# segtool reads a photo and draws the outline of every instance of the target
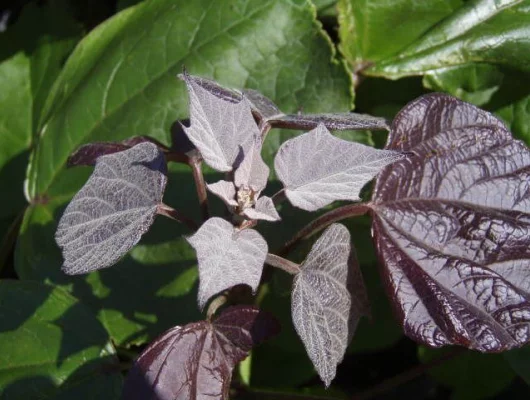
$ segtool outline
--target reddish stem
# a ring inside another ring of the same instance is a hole
[[[157,212],[159,215],[163,215],[167,217],[182,223],[186,225],[190,230],[195,231],[199,228],[195,221],[183,215],[178,211],[167,205],[162,203],[157,206]]]
[[[195,182],[196,189],[201,211],[201,214],[203,222],[210,218],[210,214],[206,186],[203,175],[201,165],[202,163],[200,159],[191,158],[189,164],[192,170],[193,178]]]

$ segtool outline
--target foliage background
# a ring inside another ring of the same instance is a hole
[[[123,374],[143,346],[167,328],[202,318],[196,307],[196,266],[193,250],[180,238],[185,229],[159,218],[150,233],[115,268],[70,278],[60,271],[62,260],[53,237],[61,211],[90,174],[90,168],[65,169],[66,157],[81,144],[98,140],[111,141],[145,133],[169,144],[174,121],[188,116],[184,85],[175,78],[184,65],[193,74],[211,77],[227,86],[257,88],[287,112],[342,112],[350,110],[391,118],[408,102],[428,91],[444,91],[501,116],[518,139],[530,141],[530,1],[501,0],[313,0],[201,0],[197,1],[165,0],[126,1],[49,0],[45,1],[9,1],[3,5],[0,39],[0,184],[0,398],[5,399],[67,399],[120,398]],[[283,323],[282,335],[255,350],[239,368],[236,385],[250,385],[249,398],[406,398],[444,399],[529,398],[530,351],[527,347],[507,354],[487,355],[454,349],[432,350],[417,345],[403,336],[390,311],[389,304],[379,280],[368,219],[359,218],[348,223],[359,257],[371,300],[373,319],[363,319],[330,390],[324,391],[290,322],[289,285],[280,272],[258,293],[260,307],[273,311]],[[194,217],[199,216],[191,176],[183,166],[171,166],[165,201]],[[271,224],[259,227],[274,250],[309,220],[306,214],[285,206],[281,232]],[[345,132],[342,137],[382,148],[386,136],[380,132]],[[269,162],[281,142],[296,133],[272,130],[265,144],[265,159]],[[279,186],[268,187],[271,194]]]

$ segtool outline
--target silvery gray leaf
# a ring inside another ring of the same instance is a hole
[[[92,175],[84,186],[74,197],[61,217],[55,237],[58,244],[62,249],[64,260],[63,270],[68,274],[84,273],[111,266],[136,244],[153,223],[157,210],[157,206],[161,203],[167,179],[164,155],[155,144],[146,142],[137,145],[128,150],[99,157]]]
[[[185,132],[191,141],[199,150],[206,164],[218,171],[227,172],[232,170],[237,160],[251,148],[255,137],[259,135],[259,130],[252,115],[248,101],[244,98],[236,104],[222,99],[211,93],[198,84],[188,74],[183,75],[188,89],[190,106],[190,127],[184,127]]]
[[[269,118],[268,121],[273,127],[277,128],[300,129],[306,130],[313,129],[322,123],[328,130],[389,130],[389,123],[383,118],[364,114],[352,113],[341,113],[339,114],[303,114],[281,115]]]
[[[350,330],[353,326],[351,319],[359,320],[360,315],[352,315],[352,306],[351,295],[348,289],[349,262],[351,249],[350,242],[350,235],[347,229],[341,224],[334,224],[327,228],[320,238],[316,241],[305,261],[301,264],[299,273],[294,277],[291,308],[294,326],[306,349],[308,355],[325,385],[329,386],[335,375],[337,366],[342,360],[351,336]]]
[[[265,259],[268,251],[267,243],[257,231],[250,229],[236,230],[231,223],[221,218],[214,217],[207,220],[195,234],[187,239],[196,251],[198,260],[199,274],[199,287],[198,302],[201,310],[211,297],[238,284],[248,284],[254,292],[259,284]]]
[[[387,165],[406,157],[403,153],[393,151],[376,149],[357,143],[347,141],[334,137],[322,124],[313,130],[285,142],[280,148],[275,158],[275,168],[278,178],[284,183],[286,196],[293,205],[307,211],[314,211],[327,205],[337,200],[359,200],[359,194],[364,185],[369,181]]]
[[[271,198],[266,196],[261,196],[256,202],[254,208],[248,208],[243,210],[243,214],[249,218],[257,220],[258,219],[270,221],[277,221],[282,220],[278,213]]]
[[[235,199],[236,195],[236,189],[233,183],[228,181],[221,180],[215,183],[206,185],[208,190],[223,200],[227,205],[232,206],[237,206],[238,204]]]
[[[244,154],[244,157],[241,163],[237,168],[234,175],[234,182],[237,188],[244,187],[251,188],[254,192],[258,193],[262,191],[266,186],[270,170],[261,157],[261,140],[257,135],[253,145],[248,152]]]
[[[245,96],[251,104],[252,110],[259,119],[265,119],[278,118],[284,115],[272,101],[268,98],[259,92],[255,90],[251,89],[245,89],[243,92]]]

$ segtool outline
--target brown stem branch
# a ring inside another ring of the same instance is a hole
[[[206,186],[203,175],[201,165],[202,164],[201,160],[192,158],[189,163],[189,164],[192,169],[193,178],[195,182],[196,189],[201,211],[201,214],[203,222],[209,219],[210,215],[208,199],[207,193]]]
[[[292,275],[297,275],[300,271],[299,264],[293,262],[277,255],[270,253],[268,253],[266,257],[265,263],[271,266],[281,269],[286,272]]]
[[[294,235],[292,239],[286,243],[282,249],[277,253],[283,256],[287,254],[301,241],[308,238],[322,230],[333,223],[340,221],[347,218],[364,215],[371,209],[370,203],[357,203],[337,208],[330,211],[313,220]]]
[[[157,213],[182,223],[186,225],[190,230],[196,231],[199,228],[195,221],[183,215],[178,211],[167,205],[162,203],[157,206]]]
[[[227,302],[228,298],[227,294],[221,294],[213,299],[209,305],[207,311],[206,317],[209,322],[212,318],[215,314],[217,310]]]

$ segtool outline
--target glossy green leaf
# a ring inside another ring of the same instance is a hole
[[[424,75],[423,82],[424,86],[434,91],[444,91],[454,96],[478,106],[482,106],[490,101],[493,95],[498,92],[503,82],[504,76],[499,67],[490,64],[476,63],[461,66],[444,68],[435,70]]]
[[[496,111],[496,112],[505,122],[512,133],[520,139],[524,140],[526,144],[530,144],[530,95],[527,96]]]
[[[438,366],[428,370],[428,374],[433,377],[436,381],[446,386],[450,387],[453,391],[451,398],[453,400],[479,400],[492,397],[508,386],[515,376],[501,354],[486,354],[462,349],[462,353],[457,354],[449,358]],[[432,349],[424,346],[418,346],[418,357],[423,363],[431,361],[441,357],[448,356],[448,352],[454,352],[455,348]]]
[[[17,22],[4,33],[0,34],[0,107],[2,111],[0,115],[0,194],[0,217],[12,215],[24,206],[23,183],[28,156],[28,150],[34,138],[43,105],[50,89],[61,69],[64,61],[76,42],[80,33],[79,29],[69,16],[57,9],[49,7],[38,7],[32,3],[24,9]]]
[[[27,400],[49,398],[65,400],[74,398],[79,400],[100,398],[111,399],[120,399],[122,379],[114,349],[106,332],[91,310],[69,294],[61,289],[35,282],[8,281],[0,281],[0,396],[4,399],[22,399]]]
[[[192,74],[213,77],[225,86],[255,88],[270,98],[288,113],[302,107],[308,111],[347,111],[351,104],[351,86],[345,68],[334,59],[328,40],[315,20],[313,7],[305,1],[284,2],[279,0],[264,2],[254,0],[240,1],[236,7],[227,2],[215,3],[209,0],[195,1],[153,0],[125,10],[103,23],[83,39],[68,61],[48,103],[41,141],[32,158],[27,183],[30,199],[45,193],[53,196],[62,192],[59,182],[68,155],[82,143],[100,140],[117,140],[134,135],[148,134],[165,143],[169,142],[169,128],[174,121],[189,116],[184,84],[175,77],[185,66]]]
[[[470,63],[490,63],[509,67],[530,73],[530,0],[474,0],[468,2],[450,16],[446,18],[403,51],[396,56],[379,61],[372,67],[366,70],[366,74],[396,79],[405,76],[420,75],[437,69],[463,65]]]
[[[462,0],[426,0],[422,1],[406,0],[339,0],[338,4],[339,14],[339,34],[341,42],[340,47],[342,53],[351,64],[357,66],[378,61],[394,55],[419,38],[434,25],[449,15],[462,4]]]

